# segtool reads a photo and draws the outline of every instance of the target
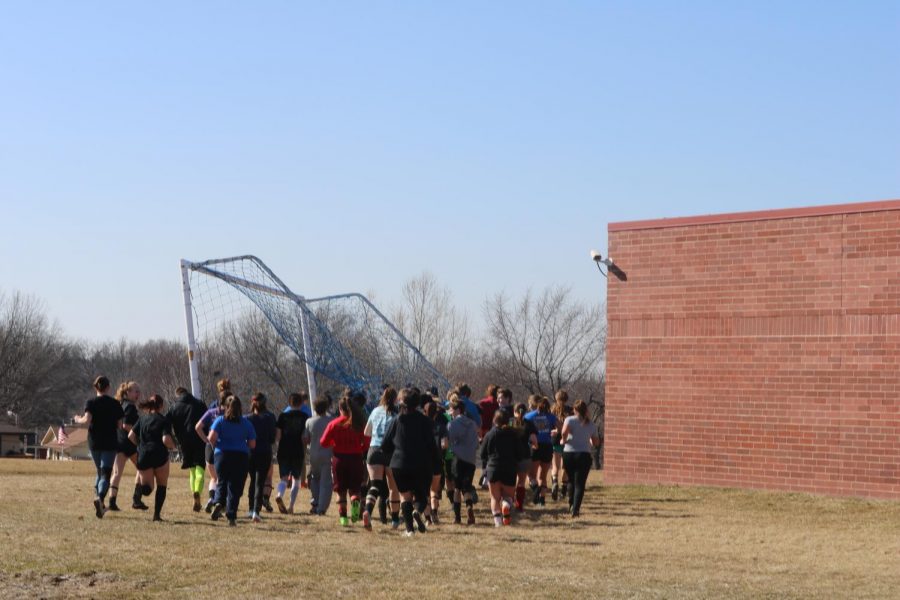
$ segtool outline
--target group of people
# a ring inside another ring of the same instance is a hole
[[[513,511],[523,512],[530,487],[532,504],[544,506],[548,492],[554,501],[567,498],[570,515],[578,518],[592,461],[591,450],[600,443],[597,429],[581,399],[570,406],[567,391],[557,391],[552,404],[547,396],[531,395],[526,403],[514,404],[511,391],[491,384],[481,402],[473,402],[469,386],[459,383],[442,402],[435,391],[385,386],[376,406],[369,412],[364,392],[347,390],[338,401],[336,415],[328,414],[333,400],[326,394],[310,407],[306,393],[289,394],[287,408],[277,416],[269,410],[267,396],[258,392],[251,397],[248,412],[226,378],[217,382],[217,397],[210,407],[181,387],[165,415],[163,398],[155,394],[144,400],[136,382],[121,383],[113,399],[108,378],[101,376],[94,381],[95,397],[88,401],[78,422],[88,424],[89,446],[97,470],[94,509],[99,519],[108,511],[118,511],[117,496],[125,463],[130,460],[137,468],[131,508],[149,510],[143,499],[155,491],[153,520],[160,521],[168,484],[170,450],[180,450],[182,469],[188,469],[195,513],[205,509],[215,521],[224,515],[231,526],[236,525],[240,501],[249,477],[249,518],[259,523],[262,511],[274,512],[271,501],[276,463],[278,472],[275,502],[280,513],[293,514],[303,481],[311,491],[309,514],[325,515],[334,495],[341,527],[360,521],[370,531],[377,511],[378,521],[411,536],[439,523],[439,508],[445,489],[456,523],[474,524],[478,488],[489,490],[491,515],[495,526],[511,525]],[[202,497],[207,474],[210,480],[205,508]],[[475,475],[480,464],[482,477],[476,486]]]

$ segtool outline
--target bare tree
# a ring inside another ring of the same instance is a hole
[[[589,394],[602,388],[601,374],[606,332],[601,305],[589,306],[572,300],[569,288],[547,288],[538,297],[529,290],[518,304],[511,305],[503,294],[497,294],[486,301],[484,311],[487,328],[486,352],[485,361],[498,380],[521,388],[529,393],[548,395],[559,389],[576,386],[584,388],[579,394]]]
[[[470,329],[467,315],[454,307],[451,290],[438,284],[434,275],[428,272],[423,273],[407,281],[403,287],[403,302],[392,311],[393,322],[422,353],[432,363],[441,371],[452,375],[471,353]]]

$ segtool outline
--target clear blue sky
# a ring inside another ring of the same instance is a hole
[[[177,261],[256,253],[301,295],[373,290],[382,305],[397,299],[402,282],[427,268],[455,291],[457,302],[477,320],[485,296],[501,289],[517,296],[526,288],[566,283],[583,300],[601,298],[605,285],[588,258],[589,248],[606,249],[606,224],[612,221],[900,198],[900,5],[896,2],[372,2],[120,3],[7,1],[0,5],[0,288],[35,293],[70,334],[93,338],[181,337],[183,328]]]

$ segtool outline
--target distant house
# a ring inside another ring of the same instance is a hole
[[[65,433],[61,435],[60,427],[49,427],[41,441],[40,447],[47,460],[55,460],[90,459],[87,436],[88,431],[86,426],[72,424],[63,426]]]
[[[30,432],[10,424],[0,423],[0,456],[20,455],[24,453],[26,439]]]

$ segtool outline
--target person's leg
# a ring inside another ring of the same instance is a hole
[[[203,466],[197,465],[190,468],[190,470],[194,476],[191,488],[194,500],[193,510],[198,513],[201,509],[201,496],[204,486],[205,465]]]
[[[114,463],[109,492],[109,499],[108,508],[112,511],[118,511],[120,510],[117,505],[117,498],[119,486],[127,459],[126,455],[121,452],[117,452]]]
[[[271,461],[270,457],[264,457],[264,460],[254,465],[255,469],[255,475],[253,483],[253,492],[254,500],[251,504],[252,510],[254,512],[256,521],[260,520],[260,513],[264,505],[264,491]]]
[[[502,525],[502,484],[498,481],[496,482],[489,482],[489,487],[491,498],[490,505],[495,527],[498,527]]]
[[[232,475],[232,466],[230,458],[228,454],[224,452],[214,454],[214,467],[216,474],[216,485],[212,500],[213,505],[212,514],[212,520],[218,520],[225,509],[227,498],[227,481]]]
[[[547,485],[551,462],[541,461],[538,475],[539,495],[539,503],[543,505],[544,503],[544,496],[548,489]]]
[[[293,514],[295,504],[301,488],[301,478],[302,472],[299,467],[292,471],[292,480],[288,510],[288,514]]]
[[[438,513],[440,503],[441,487],[441,474],[433,475],[430,484],[430,516],[433,523],[439,524]]]
[[[414,513],[412,498],[413,496],[411,491],[406,491],[404,492],[400,492],[401,504],[400,506],[406,528],[407,535],[411,535],[415,532],[413,512]]]
[[[531,465],[528,475],[529,484],[532,494],[532,503],[537,504],[539,500],[540,489],[538,483],[538,474],[540,462],[533,459]],[[532,454],[533,458],[534,454]]]
[[[371,529],[371,515],[382,494],[382,485],[385,476],[384,471],[385,469],[383,465],[375,464],[368,464],[367,469],[371,485],[366,495],[363,516],[364,525],[367,529]]]
[[[253,518],[256,512],[256,483],[258,475],[257,462],[255,457],[251,457],[249,467],[248,476],[249,480],[248,491],[248,508],[251,518]]]
[[[209,483],[208,488],[209,498],[206,509],[208,513],[215,502],[215,498],[218,493],[218,469],[215,455],[210,446],[207,446],[206,454],[207,456],[207,463],[206,467],[209,477]]]
[[[585,491],[586,483],[591,466],[591,458],[590,453],[584,452],[577,453],[571,473],[570,478],[574,481],[573,490],[574,498],[572,502],[572,513],[574,517],[579,515]]]
[[[249,458],[247,454],[241,453],[235,453],[233,458],[234,464],[233,475],[230,479],[228,486],[228,496],[226,506],[226,516],[229,520],[229,525],[234,524],[238,513],[240,499],[243,494],[247,478],[249,467]]]
[[[401,498],[392,470],[386,467],[385,472],[386,478],[389,491],[390,509],[392,528],[397,529],[400,523],[401,502]]]
[[[569,479],[567,492],[569,510],[571,513],[576,494],[575,491],[575,482],[577,478],[576,471],[576,453],[570,452],[564,452],[563,457],[564,468],[573,475]]]
[[[333,486],[332,471],[329,462],[324,462],[320,468],[320,484],[317,508],[318,514],[322,515],[326,514],[331,502],[333,491]]]
[[[551,472],[551,497],[555,502],[559,496],[559,484],[561,467],[562,457],[561,453],[554,451],[552,455]]]
[[[513,496],[515,492],[515,485],[508,485],[507,483],[503,483],[501,490],[501,509],[502,521],[504,525],[511,525],[511,516],[513,501]],[[514,481],[510,481],[509,483],[514,483]]]
[[[90,454],[95,466],[96,473],[94,486],[95,498],[93,501],[97,518],[102,518],[105,511],[102,500],[100,496],[102,473],[101,461],[102,455],[101,451],[90,450]]]
[[[273,508],[270,501],[270,497],[272,489],[274,466],[270,458],[266,474],[266,476],[263,488],[262,499],[262,505],[267,512],[272,512]]]
[[[153,474],[156,484],[156,489],[153,521],[161,521],[161,511],[166,498],[168,481],[170,468],[170,463],[167,461],[164,465],[154,470]]]

